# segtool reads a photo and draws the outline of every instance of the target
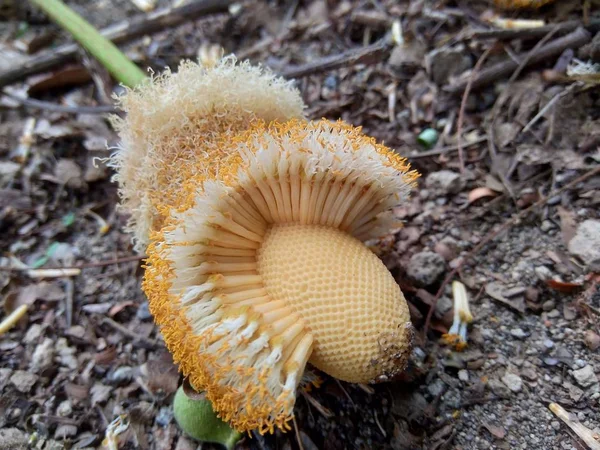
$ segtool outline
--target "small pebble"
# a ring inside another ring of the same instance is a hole
[[[584,388],[592,385],[598,382],[598,379],[596,375],[592,366],[588,365],[580,369],[572,371],[573,376],[578,384]]]
[[[510,334],[514,337],[520,339],[524,339],[527,337],[527,333],[525,333],[525,331],[520,328],[515,328],[510,331]]]
[[[548,300],[542,304],[542,308],[544,312],[545,310],[546,312],[554,310],[556,306],[556,304],[554,300]]]
[[[534,269],[534,270],[536,274],[540,280],[545,281],[551,278],[552,278],[552,272],[548,267],[544,266],[539,266]]]
[[[149,310],[149,305],[147,301],[146,301],[140,305],[136,313],[136,317],[140,320],[144,321],[149,320],[153,317],[152,316]]]
[[[155,419],[157,424],[161,426],[166,427],[173,419],[173,412],[172,408],[164,406],[165,407],[161,407]]]
[[[458,377],[461,381],[466,382],[470,381],[469,380],[469,375],[468,371],[463,369],[458,371]]]
[[[508,372],[502,377],[502,382],[512,391],[516,393],[520,392],[522,389],[523,381],[518,375]]]
[[[594,351],[600,348],[600,335],[591,330],[587,330],[584,334],[584,341],[586,345],[590,350]]]
[[[544,233],[546,233],[552,229],[554,228],[554,224],[549,220],[544,220],[541,225],[540,228]]]

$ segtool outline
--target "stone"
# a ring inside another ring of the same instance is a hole
[[[502,398],[504,398],[509,397],[511,393],[510,389],[507,388],[506,384],[500,381],[501,380],[491,379],[488,383],[488,387],[490,388],[493,393]]]
[[[454,48],[450,48],[446,47],[434,50],[429,53],[426,58],[426,64],[429,72],[435,84],[439,86],[447,84],[451,78],[459,75],[472,67],[473,62],[466,51],[464,46],[461,45]]]
[[[600,335],[591,330],[587,330],[584,334],[584,342],[589,349],[593,351],[597,350],[600,346]]]
[[[140,320],[144,321],[152,319],[152,316],[149,310],[149,305],[147,301],[146,301],[141,304],[136,312],[136,317]]]
[[[28,442],[29,438],[28,434],[16,428],[6,428],[4,429],[0,429],[0,450],[27,450],[29,447]]]
[[[73,410],[72,405],[70,400],[64,400],[58,405],[56,413],[57,413],[57,416],[62,417],[66,417],[70,416]]]
[[[119,366],[109,377],[110,381],[117,384],[126,382],[130,381],[133,377],[134,373],[134,369],[129,366]]]
[[[548,267],[544,266],[537,266],[539,267],[535,267],[534,271],[537,276],[541,281],[545,281],[552,278],[553,277],[553,273],[552,272]]]
[[[0,390],[2,389],[4,385],[9,379],[13,372],[11,369],[5,368],[0,368]]]
[[[54,341],[49,338],[45,338],[42,343],[38,345],[32,355],[30,366],[30,369],[32,372],[39,373],[49,368],[53,364],[54,350]]]
[[[28,393],[36,383],[39,377],[36,375],[23,370],[19,370],[14,372],[9,381],[15,386],[15,388],[19,391],[23,393]]]
[[[447,170],[441,170],[443,171],[433,172],[428,175],[425,181],[425,184],[428,189],[437,196],[443,196],[460,192],[464,185],[464,180],[458,172]]]
[[[575,235],[569,243],[568,248],[570,253],[580,258],[585,265],[591,268],[595,268],[600,267],[600,220],[590,220],[583,221],[578,227]]]
[[[592,366],[591,365],[587,365],[580,369],[572,371],[573,376],[578,384],[584,388],[592,385],[598,382],[598,379],[596,375]]]
[[[27,344],[32,343],[38,340],[42,333],[43,329],[41,325],[37,324],[32,324],[28,329],[23,340],[23,342]]]
[[[463,369],[458,371],[458,377],[461,381],[466,382],[470,381],[469,380],[469,375],[468,371]]]
[[[531,368],[524,368],[521,372],[521,376],[529,381],[536,381],[538,377],[537,373]]]
[[[443,273],[446,267],[445,260],[439,254],[429,251],[423,251],[412,256],[407,267],[407,275],[416,283],[422,286],[428,286],[436,282]]]
[[[453,308],[453,304],[452,300],[448,297],[446,296],[442,296],[439,300],[436,305],[435,313],[435,317],[440,318],[440,319]]]
[[[575,402],[578,402],[582,397],[584,393],[584,391],[576,386],[568,382],[564,382],[563,387],[568,391],[570,399]]]
[[[521,340],[525,339],[528,335],[525,331],[520,328],[515,328],[510,331],[510,334],[514,337]]]
[[[555,344],[554,343],[551,339],[546,339],[543,341],[543,345],[546,349],[550,349],[554,348]]]
[[[445,383],[440,379],[436,379],[435,381],[428,386],[427,385],[427,390],[429,394],[433,397],[437,397],[442,394],[445,390]]]
[[[546,300],[542,305],[542,310],[548,312],[554,310],[556,306],[556,302],[553,300]]]
[[[521,377],[513,373],[507,372],[502,378],[502,382],[513,392],[517,393],[521,391],[523,383]]]

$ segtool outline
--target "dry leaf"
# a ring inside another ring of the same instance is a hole
[[[489,424],[484,422],[482,425],[493,435],[496,439],[504,439],[506,435],[506,431],[501,427]]]
[[[546,284],[551,288],[560,292],[567,293],[571,293],[579,289],[583,286],[582,284],[569,282],[564,282],[560,280],[556,280],[550,279],[551,280],[546,280]]]
[[[478,200],[485,197],[494,197],[497,195],[494,191],[487,187],[479,187],[470,191],[468,195],[468,200],[469,204],[473,203]]]

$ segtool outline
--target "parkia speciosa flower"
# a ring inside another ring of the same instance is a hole
[[[289,429],[298,386],[308,363],[336,378],[350,382],[387,381],[404,369],[413,337],[407,304],[395,279],[363,242],[387,232],[396,225],[391,209],[405,199],[418,176],[400,156],[348,124],[324,120],[309,121],[302,117],[301,101],[296,90],[270,73],[226,59],[211,70],[186,64],[181,72],[158,79],[159,86],[145,86],[129,93],[124,105],[135,105],[119,127],[126,139],[116,164],[127,205],[147,205],[133,213],[138,242],[149,242],[143,287],[167,346],[194,388],[205,391],[216,412],[239,431]],[[212,89],[232,89],[219,95],[234,105],[243,103],[237,97],[253,91],[251,84],[236,90],[234,83],[225,88],[215,74],[221,71],[236,72],[238,84],[255,83],[266,98],[253,104],[243,101],[244,124],[238,116],[220,115],[214,132],[201,134],[212,119],[206,111],[218,109],[185,107],[186,112],[176,113],[170,104],[199,101],[189,83],[214,79]],[[143,174],[143,164],[151,164],[155,177],[151,182],[128,178],[131,173]],[[142,143],[153,143],[148,152],[169,157],[154,160],[142,151]],[[143,157],[132,169],[129,145]],[[186,153],[184,166],[168,152]],[[150,186],[154,193],[133,192]],[[165,118],[164,108],[176,114]],[[178,150],[177,142],[191,147]],[[159,92],[169,98],[153,98]],[[142,122],[154,124],[145,129]],[[271,101],[273,108],[262,108]]]

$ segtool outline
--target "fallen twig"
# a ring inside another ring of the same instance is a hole
[[[121,111],[117,107],[110,105],[86,106],[67,106],[35,99],[22,97],[3,90],[1,94],[26,107],[54,112],[72,114],[100,114],[117,113]]]
[[[600,435],[599,435],[586,427],[579,422],[570,419],[569,414],[563,407],[556,403],[550,403],[549,409],[571,429],[588,447],[591,450],[600,450]]]
[[[130,330],[112,319],[108,317],[103,317],[101,322],[110,326],[118,331],[124,335],[131,338],[134,342],[138,342],[142,344],[150,349],[154,349],[159,347],[158,343],[140,335]]]
[[[31,278],[39,279],[50,278],[58,278],[78,276],[81,272],[81,269],[77,268],[60,268],[38,269],[33,269],[25,268],[24,270],[26,275]]]
[[[127,42],[139,37],[165,29],[174,27],[188,21],[193,20],[205,15],[226,12],[234,0],[197,0],[176,8],[171,6],[148,14],[143,14],[107,27],[100,31],[102,35],[116,44]],[[28,76],[53,69],[75,59],[80,49],[79,44],[66,44],[42,55],[30,58],[15,68],[0,73],[0,88],[23,79]]]
[[[28,305],[24,304],[16,308],[14,311],[4,318],[0,324],[0,335],[2,335],[11,329],[24,315],[28,309]]]
[[[146,73],[136,65],[109,40],[103,36],[86,20],[68,6],[61,0],[29,0],[39,8],[53,21],[63,29],[70,33],[79,44],[93,55],[112,75],[116,80],[129,87],[135,87],[146,79]]]
[[[434,156],[438,156],[446,153],[458,150],[458,144],[450,145],[439,149],[435,149],[428,151],[420,152],[417,154],[412,154],[405,157],[410,160],[421,159],[430,157]],[[486,137],[482,137],[469,142],[462,144],[464,148],[484,143],[489,139]]]
[[[498,171],[497,156],[495,141],[495,137],[496,123],[501,109],[508,97],[508,93],[512,84],[519,76],[529,62],[539,51],[557,32],[557,28],[554,27],[525,55],[509,79],[507,84],[504,89],[502,94],[500,94],[492,109],[491,120],[488,127],[487,133],[488,137],[488,148],[492,162],[492,171],[497,174],[506,190],[514,201],[515,196],[512,188],[505,173]]]
[[[464,264],[475,256],[488,244],[502,233],[521,220],[530,212],[547,203],[549,199],[555,197],[563,192],[572,188],[584,181],[600,174],[600,167],[596,167],[574,180],[560,188],[551,192],[530,206],[503,223],[499,228],[485,236],[478,245],[477,245],[463,257],[453,270],[446,276],[439,288],[433,300],[427,315],[424,327],[423,335],[424,339],[426,338],[432,316],[437,304],[443,293],[446,286],[462,268]]]
[[[538,49],[538,51],[528,59],[527,63],[524,67],[543,61],[554,56],[560,55],[565,50],[571,48],[578,48],[591,41],[591,36],[588,31],[580,27],[567,35],[556,39]],[[519,61],[509,58],[490,67],[481,71],[477,77],[472,81],[471,89],[475,90],[488,85],[497,80],[508,76],[518,69],[525,56],[522,56]],[[462,93],[466,88],[469,81],[465,80],[455,84],[446,86],[444,89],[450,93],[455,94]]]
[[[136,261],[141,261],[147,257],[144,255],[130,255],[130,256],[94,262],[83,263],[73,266],[69,266],[53,268],[39,269],[32,269],[26,266],[22,267],[16,267],[12,266],[6,267],[0,266],[0,271],[7,272],[24,272],[29,276],[34,278],[55,277],[76,276],[80,274],[81,270],[90,268],[101,267]]]
[[[470,75],[461,101],[457,124],[457,147],[461,174],[464,174],[465,169],[464,165],[462,132],[464,119],[464,114],[466,107],[468,97],[470,93],[473,80],[479,72],[482,65],[491,51],[492,47],[489,47],[481,56],[478,60],[473,70]]]
[[[472,39],[491,39],[506,40],[521,39],[521,40],[541,38],[554,28],[558,28],[557,33],[560,35],[571,32],[581,26],[583,26],[582,22],[577,20],[573,20],[555,24],[551,24],[536,28],[522,29],[506,29],[476,30],[466,34],[465,38],[469,40]],[[597,20],[584,27],[591,33],[595,33],[600,31],[600,21]]]
[[[349,50],[337,55],[328,56],[300,66],[287,68],[280,74],[286,78],[298,78],[327,71],[334,70],[343,67],[351,66],[359,64],[368,64],[381,61],[385,55],[389,52],[392,47],[392,42],[385,38],[371,45]]]

